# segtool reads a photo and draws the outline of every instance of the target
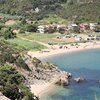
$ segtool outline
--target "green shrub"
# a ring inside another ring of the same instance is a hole
[[[25,100],[34,100],[34,94],[31,93],[28,87],[26,87],[23,83],[24,79],[22,75],[21,75],[16,71],[17,70],[12,67],[13,66],[6,65],[4,66],[0,66],[0,91],[6,96],[12,100],[16,100],[14,99],[20,100],[24,99]],[[38,99],[39,98],[35,99],[38,100]],[[26,98],[28,99],[25,99]]]

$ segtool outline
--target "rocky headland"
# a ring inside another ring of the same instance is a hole
[[[24,59],[26,64],[28,65],[31,70],[25,77],[27,80],[27,81],[29,84],[33,84],[39,80],[39,81],[41,80],[47,82],[51,82],[58,85],[64,85],[62,86],[69,85],[70,78],[72,77],[70,73],[60,70],[56,65],[46,62],[43,62],[35,57],[33,58],[27,55],[24,55]]]
[[[25,83],[31,90],[31,92],[35,94],[35,95],[40,97],[41,94],[46,91],[53,87],[53,85],[62,86],[68,86],[70,83],[70,78],[72,77],[70,73],[60,70],[56,65],[46,62],[43,62],[35,57],[33,58],[30,56],[26,54],[22,55],[23,57],[23,59],[25,62],[29,67],[31,71],[25,71],[19,70],[23,75],[25,78]]]

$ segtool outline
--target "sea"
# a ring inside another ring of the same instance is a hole
[[[70,72],[72,75],[72,79],[70,80],[70,84],[71,85],[62,87],[63,86],[58,86],[53,89],[49,91],[44,93],[40,100],[100,100],[100,49],[90,49],[88,50],[80,51],[64,53],[65,54],[60,54],[55,56],[49,57],[42,59],[42,61],[47,62],[49,62],[55,64],[62,70]],[[87,80],[80,83],[76,83],[73,79],[77,77],[81,77]]]

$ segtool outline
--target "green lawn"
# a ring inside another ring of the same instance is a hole
[[[40,50],[45,48],[47,47],[43,47],[45,46],[39,44],[35,42],[30,42],[26,40],[21,40],[23,39],[15,38],[17,39],[12,39],[6,40],[12,44],[14,44],[14,45],[17,49],[24,50],[22,49],[26,50],[24,49],[29,50]]]
[[[57,35],[58,34],[52,34],[46,33],[48,34],[35,33],[26,33],[28,34],[19,35],[22,37],[32,40],[36,40],[44,43],[48,43],[49,42],[53,44],[58,44],[59,43],[64,44],[68,44],[69,42],[69,40],[68,42],[66,38],[66,40],[60,39],[56,39],[57,36],[63,37],[65,35],[61,34]],[[72,40],[72,42],[73,42],[73,41]]]
[[[55,34],[50,34],[46,33],[48,34],[35,33],[29,33],[25,35],[19,35],[21,36],[28,39],[40,41],[46,43],[51,42],[55,42],[54,39],[54,37],[55,39],[57,35]]]

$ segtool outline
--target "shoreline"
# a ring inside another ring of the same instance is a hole
[[[41,97],[45,95],[44,94],[54,89],[56,86],[55,84],[47,82],[47,83],[38,84],[36,85],[37,84],[30,85],[31,89],[32,94],[33,93],[38,97],[39,97],[40,100],[41,100]]]
[[[54,56],[66,53],[69,53],[74,52],[87,50],[92,49],[96,49],[100,48],[100,44],[86,43],[80,43],[78,47],[77,46],[73,46],[67,45],[68,47],[66,50],[65,48],[59,49],[60,48],[52,49],[46,49],[42,51],[44,52],[40,51],[29,51],[28,54],[29,55],[34,58],[35,57],[39,59],[44,59],[45,58]]]
[[[66,53],[76,52],[81,51],[92,49],[99,49],[100,48],[100,44],[86,43],[80,43],[78,47],[74,46],[68,46],[67,44],[68,48],[67,49],[63,48],[62,49],[56,48],[55,50],[53,49],[47,49],[43,52],[38,51],[34,52],[35,51],[29,51],[28,54],[29,55],[33,57],[37,57],[39,59],[44,59],[45,58],[54,56],[59,55]],[[41,97],[47,92],[51,90],[55,87],[57,86],[53,84],[55,83],[51,82],[47,82],[43,83],[44,82],[39,82],[39,84],[35,84],[31,85],[31,92],[33,93],[37,96],[39,96],[40,100],[41,100]]]

